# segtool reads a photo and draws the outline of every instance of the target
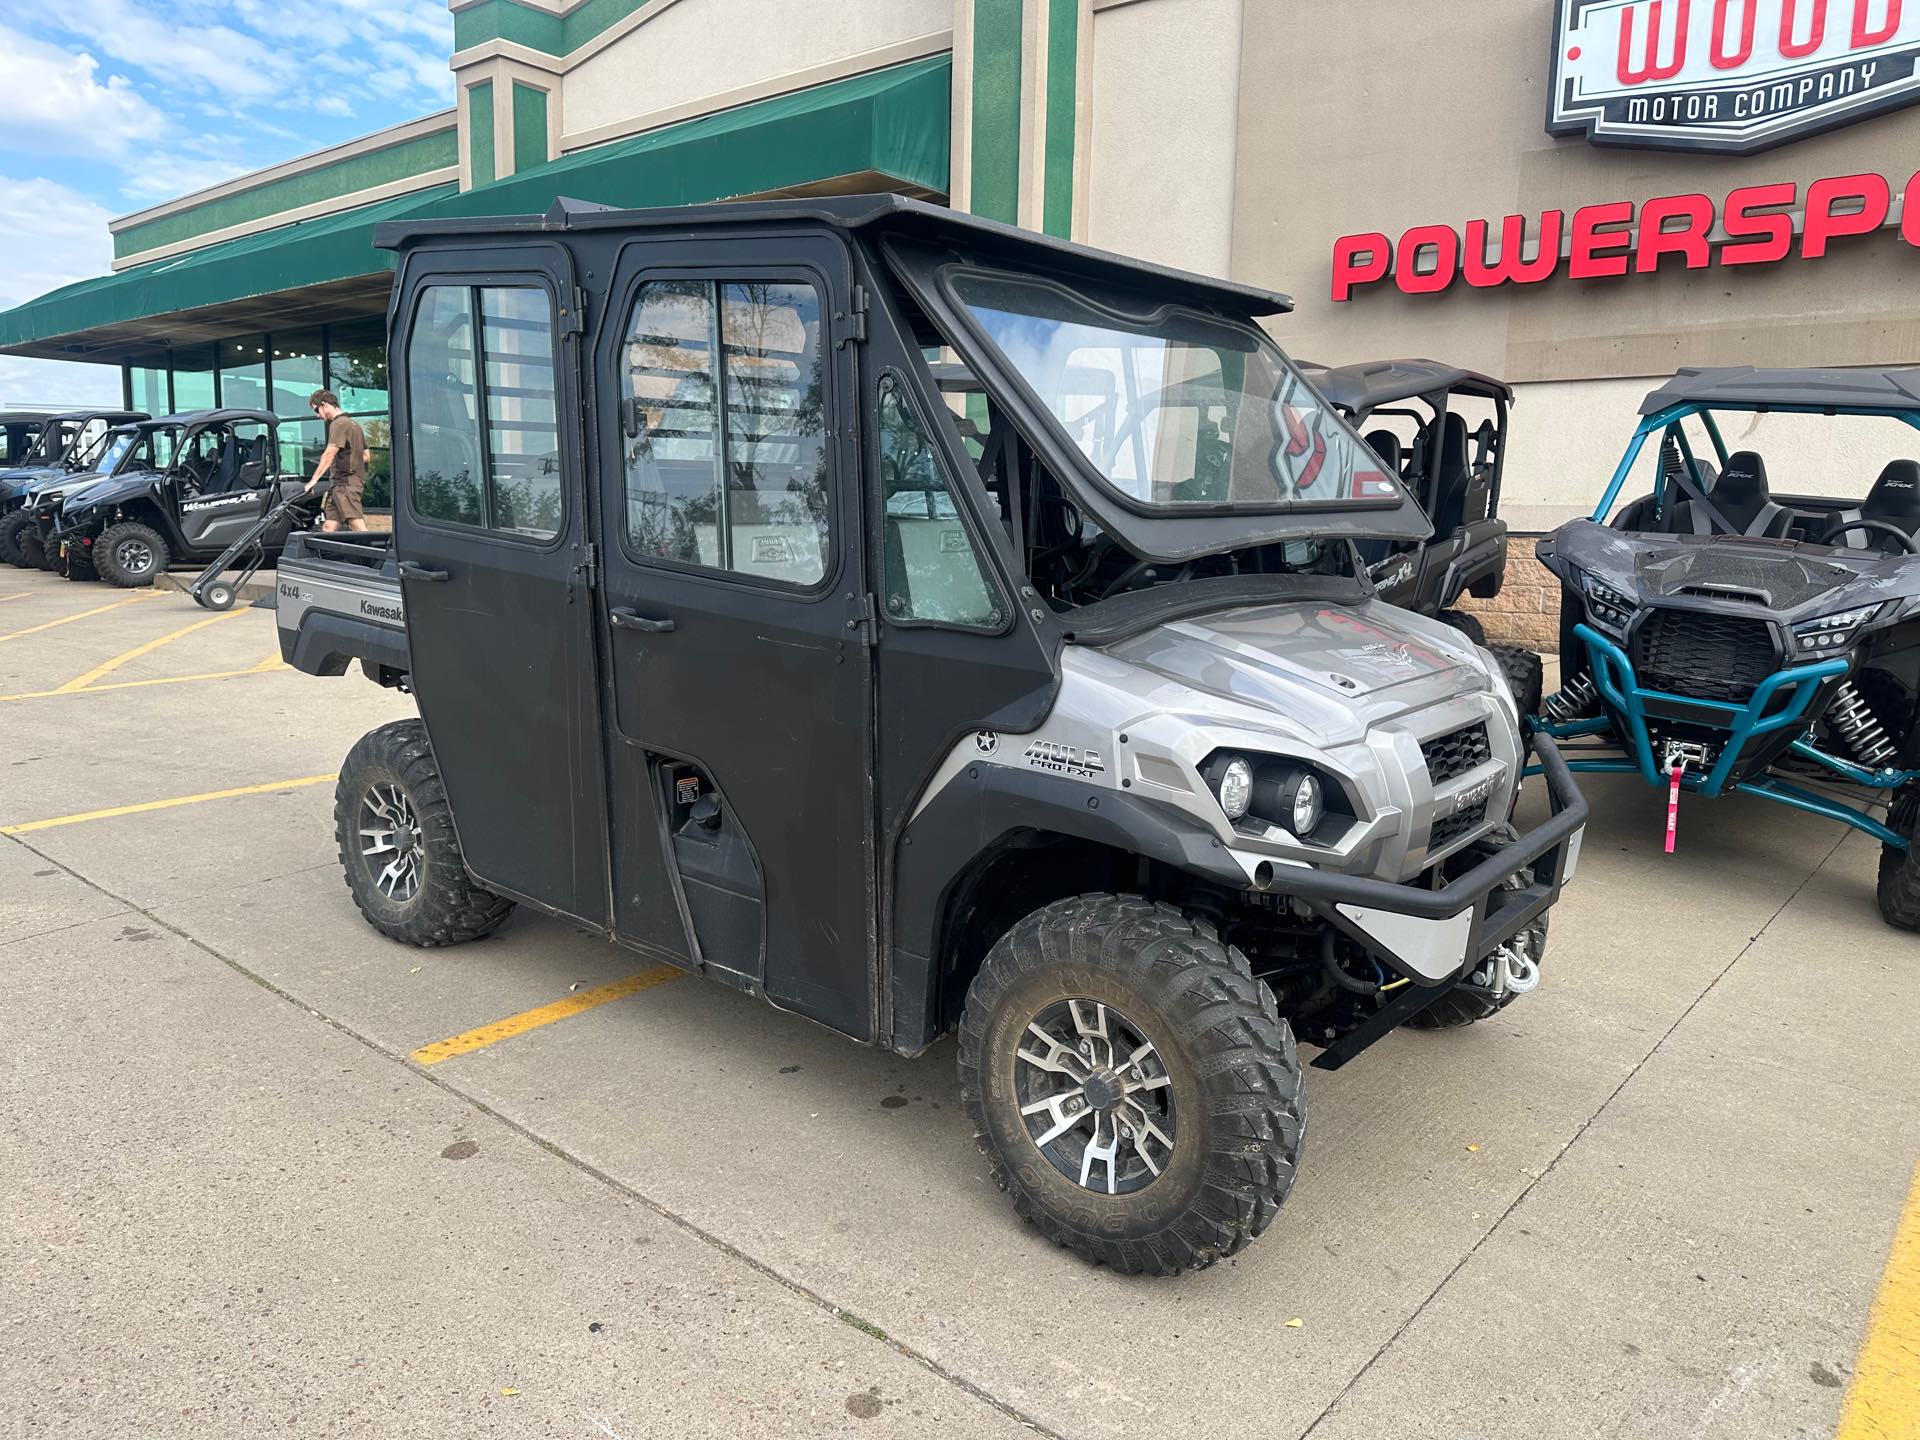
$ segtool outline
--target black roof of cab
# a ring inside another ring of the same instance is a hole
[[[1028,262],[1069,261],[1077,272],[1125,284],[1148,280],[1182,293],[1189,302],[1254,317],[1291,312],[1292,298],[1280,293],[1129,258],[897,195],[883,193],[802,200],[743,201],[691,206],[620,210],[562,197],[544,216],[502,217],[388,222],[375,228],[375,248],[399,250],[419,241],[446,236],[580,232],[604,229],[706,229],[809,221],[849,230],[881,228],[891,235],[932,240],[963,240],[974,250],[1017,255]]]
[[[273,424],[280,418],[268,410],[221,408],[189,411],[154,417],[141,416],[115,429],[155,429],[163,427],[185,427],[198,428],[217,423],[236,423],[246,421]]]
[[[1511,403],[1515,395],[1511,386],[1489,375],[1427,359],[1399,359],[1328,368],[1307,366],[1309,377],[1330,403],[1352,412],[1369,411],[1400,400],[1463,388],[1490,395],[1498,393]]]
[[[53,412],[37,410],[15,410],[11,411],[0,411],[0,425],[14,425],[37,424],[51,418]]]
[[[69,422],[84,423],[98,419],[110,421],[117,425],[145,420],[151,417],[146,412],[125,410],[117,408],[84,408],[75,410],[50,414],[41,417],[46,423]]]
[[[1819,410],[1920,410],[1920,368],[1874,369],[1763,369],[1736,367],[1707,369],[1686,368],[1646,397],[1640,408],[1641,416],[1650,416],[1678,405],[1693,404],[1733,409],[1763,410],[1775,406],[1804,407]]]

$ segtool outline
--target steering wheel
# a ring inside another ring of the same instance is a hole
[[[1896,525],[1886,521],[1871,519],[1857,519],[1832,525],[1823,535],[1818,543],[1829,546],[1839,535],[1856,530],[1871,530],[1896,539],[1908,555],[1920,555],[1920,546],[1913,537]]]

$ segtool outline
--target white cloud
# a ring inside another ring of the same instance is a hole
[[[107,273],[111,260],[111,244],[107,229],[109,211],[67,187],[51,180],[0,178],[0,189],[16,212],[34,216],[33,226],[0,226],[0,310],[16,306],[66,284]],[[41,361],[0,356],[0,404],[76,405],[94,402],[117,403],[121,391],[118,367]]]
[[[97,77],[99,63],[88,53],[69,53],[0,24],[0,128],[9,149],[71,156],[122,157],[135,142],[149,140],[164,128],[166,119],[122,76],[109,76],[103,84]]]

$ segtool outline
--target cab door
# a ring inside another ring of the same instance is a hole
[[[427,726],[467,864],[487,887],[595,926],[607,924],[605,797],[599,746],[589,553],[583,501],[574,292],[567,252],[542,242],[466,253],[432,250],[407,256],[393,314],[391,381],[395,404],[395,525],[416,700]]]
[[[609,763],[615,821],[613,860],[616,924],[622,938],[703,969],[862,1040],[872,1036],[871,702],[857,457],[847,416],[855,386],[848,256],[837,236],[788,234],[756,240],[636,240],[621,251],[597,352]]]

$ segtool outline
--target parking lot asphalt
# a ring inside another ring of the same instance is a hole
[[[271,616],[0,570],[0,1435],[980,1435],[1545,1436],[1920,1436],[1920,1085],[1920,940],[1886,929],[1872,903],[1877,847],[1834,826],[1745,799],[1683,807],[1677,856],[1660,854],[1664,798],[1632,782],[1599,779],[1579,877],[1554,915],[1546,984],[1492,1022],[1452,1035],[1400,1033],[1340,1073],[1310,1072],[1307,1162],[1279,1222],[1237,1261],[1173,1281],[1116,1277],[1045,1245],[994,1191],[959,1109],[950,1044],[908,1062],[857,1048],[797,1018],[524,913],[479,945],[427,953],[383,940],[352,909],[334,854],[331,775],[360,733],[413,707],[354,676],[323,682],[278,667]]]

